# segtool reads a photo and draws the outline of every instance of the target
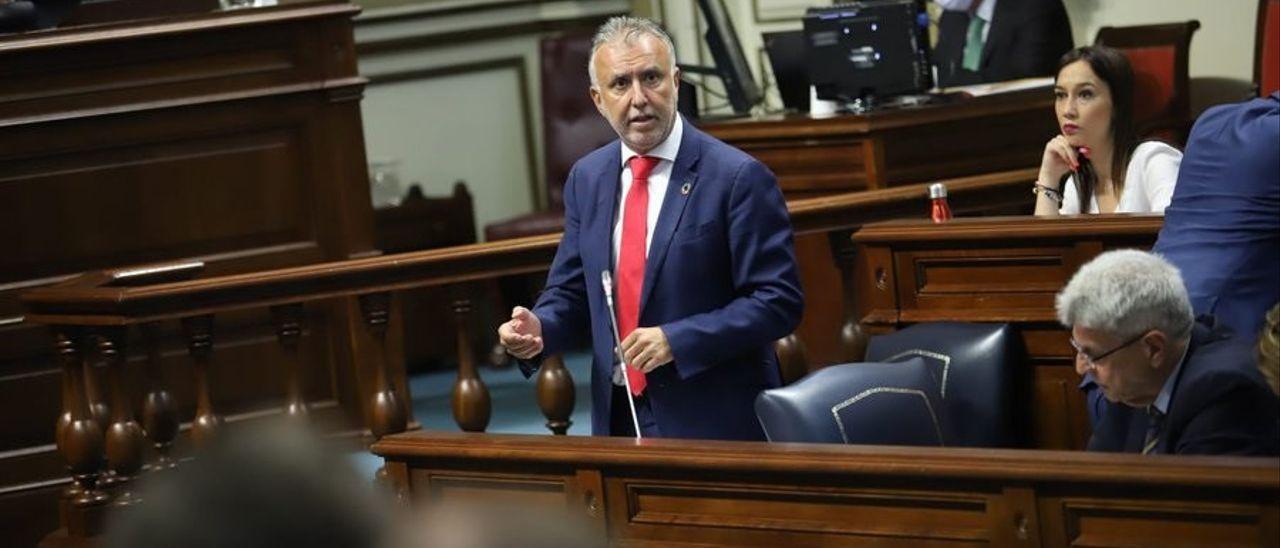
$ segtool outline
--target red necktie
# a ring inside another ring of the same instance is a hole
[[[632,174],[632,182],[626,197],[623,212],[623,225],[617,267],[618,301],[617,308],[619,335],[623,340],[638,327],[639,303],[645,273],[648,205],[649,200],[648,177],[660,158],[634,155],[629,162]],[[633,396],[641,394],[647,384],[644,373],[630,367],[624,367]]]

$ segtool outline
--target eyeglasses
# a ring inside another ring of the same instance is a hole
[[[1109,356],[1143,338],[1148,333],[1144,331],[1120,344],[1096,356],[1091,356],[1082,349],[1079,344],[1073,339],[1069,339],[1070,344],[1076,352],[1078,358],[1083,358],[1087,366],[1095,369],[1098,363]]]

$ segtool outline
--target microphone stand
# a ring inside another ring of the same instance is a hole
[[[623,377],[627,398],[636,439],[642,439],[631,385],[626,369],[627,365],[621,347],[621,342],[617,325],[613,296],[613,285],[612,278],[608,270],[602,270],[601,275],[601,281],[605,295],[609,318],[608,317],[615,345],[615,353],[623,369]]]

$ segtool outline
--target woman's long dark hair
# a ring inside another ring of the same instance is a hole
[[[1080,47],[1068,52],[1060,59],[1055,77],[1068,65],[1082,60],[1088,63],[1094,73],[1108,86],[1112,103],[1110,126],[1113,147],[1111,177],[1114,192],[1118,198],[1123,190],[1126,171],[1131,156],[1139,143],[1133,117],[1134,76],[1130,63],[1123,53],[1115,49],[1099,45]],[[1098,182],[1096,170],[1089,159],[1080,156],[1078,172],[1074,173],[1081,213],[1087,213]],[[1073,173],[1067,173],[1060,182],[1059,189]]]

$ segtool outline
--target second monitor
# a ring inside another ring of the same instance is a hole
[[[927,19],[916,0],[872,0],[842,4],[827,8],[812,8],[807,11],[803,21],[807,50],[807,72],[819,98],[853,104],[856,108],[868,106],[876,100],[900,95],[922,93],[932,88],[932,80],[927,37]]]

